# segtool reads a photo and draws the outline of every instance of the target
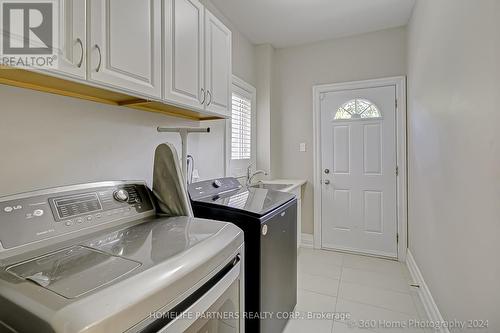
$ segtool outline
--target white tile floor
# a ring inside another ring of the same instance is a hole
[[[411,324],[412,320],[427,320],[424,311],[415,291],[410,285],[410,275],[405,265],[399,262],[369,257],[341,253],[329,251],[301,248],[299,252],[298,265],[298,300],[296,310],[304,315],[312,313],[345,313],[350,317],[333,319],[331,315],[327,318],[311,319],[291,319],[285,329],[283,333],[309,333],[378,332],[431,333],[421,329],[403,327]],[[360,324],[369,322],[370,329],[360,328]]]

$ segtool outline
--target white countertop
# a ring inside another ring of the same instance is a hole
[[[297,179],[275,179],[271,180],[262,180],[261,182],[265,184],[290,184],[290,186],[285,188],[279,190],[286,192],[290,192],[296,188],[306,184],[307,180]]]

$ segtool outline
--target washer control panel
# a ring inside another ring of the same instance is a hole
[[[202,182],[193,183],[188,185],[188,191],[190,196],[192,200],[197,200],[201,198],[209,197],[218,195],[221,193],[240,189],[242,186],[236,178],[232,177],[226,177],[213,180],[201,181]]]
[[[148,188],[142,183],[112,182],[104,182],[85,185],[79,185],[39,191],[7,197],[0,198],[0,219],[1,225],[0,240],[2,248],[7,249],[85,229],[119,220],[129,221],[134,218],[139,218],[146,213],[150,212],[154,215],[154,207]]]

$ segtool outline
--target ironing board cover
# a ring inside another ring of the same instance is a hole
[[[157,200],[159,207],[159,214],[165,216],[188,216],[193,217],[192,207],[187,193],[185,181],[181,169],[177,152],[173,145],[169,143],[159,144],[155,151],[153,175],[153,193]]]

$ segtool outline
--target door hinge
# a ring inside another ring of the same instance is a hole
[[[400,167],[396,166],[396,170],[395,171],[397,177],[399,174],[399,168]]]
[[[395,106],[397,110],[398,105],[398,101],[399,100],[395,99]]]
[[[396,240],[398,244],[399,242],[399,233],[396,234]]]

